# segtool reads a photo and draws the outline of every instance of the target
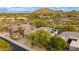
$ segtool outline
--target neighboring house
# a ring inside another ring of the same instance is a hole
[[[62,36],[65,40],[66,41],[67,41],[69,46],[70,47],[68,47],[70,51],[79,51],[79,33],[77,32],[63,32],[59,35]]]

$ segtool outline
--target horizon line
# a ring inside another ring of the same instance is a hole
[[[0,7],[0,13],[20,13],[25,12],[29,13],[39,9],[42,8],[46,8],[57,11],[63,10],[61,11],[67,12],[75,10],[75,11],[79,11],[79,7]]]

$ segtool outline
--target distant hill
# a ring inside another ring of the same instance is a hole
[[[52,13],[54,12],[50,9],[46,8],[43,8],[39,9],[33,12],[34,13],[40,13],[38,14],[43,13],[45,13],[43,14],[48,13]]]

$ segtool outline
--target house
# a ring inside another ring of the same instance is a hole
[[[79,33],[77,32],[63,32],[59,35],[62,36],[65,40],[66,41],[68,42],[68,47],[70,51],[79,51]]]

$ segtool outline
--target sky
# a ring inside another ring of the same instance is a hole
[[[42,7],[0,7],[0,12],[2,13],[11,12],[9,13],[13,12],[11,13],[16,12],[32,12],[41,8],[44,8]],[[71,11],[75,10],[79,11],[79,7],[44,7],[47,8],[54,10],[60,10],[67,11]]]

